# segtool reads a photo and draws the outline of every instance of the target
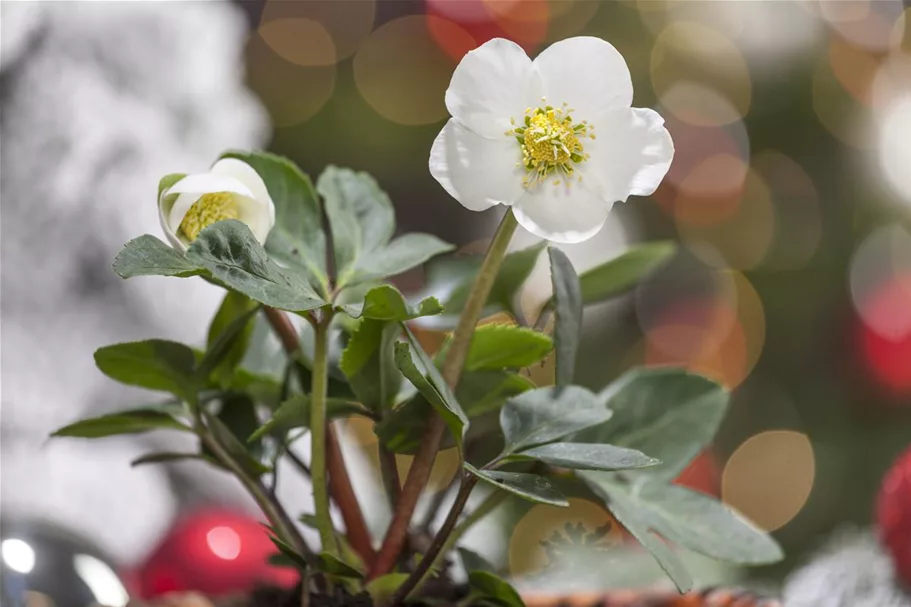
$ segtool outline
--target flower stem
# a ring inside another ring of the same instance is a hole
[[[326,405],[328,378],[328,331],[332,316],[327,312],[315,325],[315,347],[313,363],[310,403],[311,459],[311,473],[316,525],[321,539],[322,551],[337,555],[337,547],[330,512],[326,461],[327,451],[326,436],[327,432]]]
[[[510,208],[504,216],[489,247],[462,312],[442,367],[442,376],[451,387],[455,388],[459,381],[476,326],[482,314],[517,223]],[[391,571],[406,541],[410,521],[419,498],[429,478],[433,463],[447,426],[440,415],[433,415],[423,436],[404,484],[397,507],[379,552],[368,574],[368,579],[373,579]]]
[[[327,465],[330,475],[330,483],[329,488],[345,522],[346,537],[351,546],[366,563],[371,563],[375,555],[366,523],[352,487],[340,449],[333,449],[333,445],[338,445],[333,426],[329,423],[326,434],[328,450],[327,455]],[[264,307],[264,314],[282,343],[287,355],[293,362],[297,370],[302,371],[300,358],[300,343],[297,332],[284,312],[270,307]],[[305,466],[300,469],[308,475],[312,472]]]

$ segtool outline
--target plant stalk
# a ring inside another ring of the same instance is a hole
[[[459,382],[474,332],[482,313],[518,222],[509,208],[501,221],[486,254],[460,317],[442,367],[442,377],[454,389]],[[368,580],[390,572],[406,542],[410,521],[419,498],[428,481],[434,460],[440,446],[446,427],[442,417],[434,413],[429,423],[415,456],[402,490],[399,502],[376,559],[368,574]]]
[[[375,554],[364,517],[355,496],[340,449],[330,449],[327,454],[327,464],[330,474],[330,489],[332,497],[340,510],[346,526],[346,537],[350,545],[366,563],[371,563]],[[279,338],[288,357],[295,363],[295,367],[300,370],[300,343],[297,332],[284,312],[270,307],[264,307],[264,312],[268,321]],[[327,443],[330,447],[334,444],[338,444],[332,424],[327,427]],[[311,470],[305,466],[301,470],[311,475]]]
[[[404,602],[411,592],[415,589],[428,573],[443,549],[447,545],[449,536],[454,532],[458,519],[468,500],[472,490],[476,484],[478,479],[474,475],[470,477],[466,474],[463,478],[459,491],[445,521],[435,536],[430,546],[420,562],[404,583],[398,588],[390,601],[390,605],[397,605]]]
[[[326,436],[327,432],[326,405],[328,381],[328,331],[332,316],[328,313],[314,326],[315,334],[315,346],[313,364],[310,403],[311,461],[310,463],[316,525],[320,535],[322,550],[334,555],[338,553],[330,511],[326,460],[327,456]]]

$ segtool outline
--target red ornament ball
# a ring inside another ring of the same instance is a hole
[[[905,585],[911,586],[911,447],[903,453],[886,474],[878,496],[877,509],[877,520],[881,541],[892,557],[897,575]]]
[[[288,588],[297,582],[299,576],[291,569],[273,566],[268,563],[268,558],[277,552],[269,538],[267,529],[254,518],[246,514],[218,509],[209,509],[181,518],[134,576],[140,598],[148,599],[179,591],[196,591],[214,597],[235,593],[246,593],[261,585],[276,585]]]

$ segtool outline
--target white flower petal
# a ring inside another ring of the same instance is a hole
[[[455,119],[451,119],[444,127],[434,142],[430,156],[429,167],[431,173],[449,194],[470,210],[481,211],[500,203],[510,205],[517,201],[523,194],[522,180],[525,173],[524,167],[516,166],[521,159],[520,149],[514,138],[488,139],[474,133]]]
[[[192,194],[201,195],[206,193],[223,192],[230,192],[253,198],[255,197],[252,191],[245,185],[234,177],[209,173],[190,174],[177,182],[166,191],[165,195],[180,194]]]
[[[271,219],[268,214],[263,212],[262,202],[251,198],[236,195],[235,200],[238,205],[238,219],[247,225],[259,243],[264,245],[275,219]]]
[[[653,193],[668,171],[674,157],[674,144],[661,116],[651,109],[632,108],[607,112],[592,122],[596,125],[597,140],[585,140],[585,150],[591,157],[578,167],[584,177],[583,185],[607,202],[626,201],[629,195],[647,196]]]
[[[159,201],[159,220],[162,228],[168,241],[172,246],[181,251],[186,251],[187,245],[176,235],[176,228],[172,230],[169,218],[170,211],[174,206],[167,206],[166,201],[167,197],[164,194]]]
[[[611,205],[599,199],[583,187],[577,182],[567,183],[565,178],[553,177],[547,181],[527,189],[525,195],[512,207],[519,224],[534,235],[559,243],[571,244],[581,242],[595,235],[606,221]]]
[[[544,95],[549,105],[559,106],[566,102],[575,112],[573,117],[580,121],[584,119],[591,120],[594,115],[606,109],[631,106],[633,91],[630,72],[624,59],[613,45],[597,37],[574,37],[552,44],[535,59],[534,64],[542,79]]]
[[[540,80],[529,58],[521,47],[507,39],[493,39],[466,54],[454,71],[450,85],[445,96],[446,105],[451,115],[477,134],[487,137],[499,137],[512,128],[509,122],[510,118],[522,118],[526,107],[535,107],[540,104],[541,90]]]
[[[269,194],[268,189],[261,176],[247,163],[235,158],[223,158],[215,163],[211,169],[211,174],[230,177],[235,179],[248,188],[254,198],[268,214],[269,220],[267,229],[271,229],[275,221],[275,211],[274,204]]]
[[[201,196],[200,194],[180,194],[177,197],[168,215],[168,223],[175,234],[178,232],[179,227],[190,208]]]

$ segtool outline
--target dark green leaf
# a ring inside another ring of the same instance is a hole
[[[520,375],[501,370],[497,371],[482,371],[466,372],[457,386],[456,395],[458,401],[469,418],[475,417],[498,410],[506,400],[523,393],[536,387],[531,381]]]
[[[603,489],[593,488],[596,493],[605,500],[608,508],[621,524],[648,550],[674,583],[680,593],[687,593],[693,586],[693,580],[678,556],[662,539],[654,533],[647,519],[643,517],[634,503],[625,499],[609,499]]]
[[[491,573],[495,573],[495,567],[478,553],[463,547],[458,547],[457,551],[460,557],[466,572],[479,571],[485,571]]]
[[[445,420],[460,450],[464,433],[468,425],[468,419],[448,385],[443,379],[432,360],[424,351],[415,337],[406,327],[405,332],[410,344],[399,343],[395,344],[395,360],[396,366],[438,412]],[[415,358],[411,357],[414,351]]]
[[[469,573],[469,585],[474,593],[484,599],[484,600],[500,607],[526,607],[517,591],[509,584],[494,574],[486,571],[473,571]]]
[[[516,453],[532,447],[556,441],[570,434],[607,421],[613,414],[594,394],[583,388],[575,386],[547,387],[529,391],[507,401],[501,410],[500,421],[506,444],[504,450],[506,454]]]
[[[342,306],[343,310],[354,319],[363,317],[389,321],[403,321],[419,317],[438,314],[442,311],[442,307],[436,299],[432,297],[427,298],[419,302],[416,306],[409,303],[401,293],[394,287],[390,285],[383,285],[373,288],[367,293],[362,304],[353,304]]]
[[[251,454],[238,436],[218,417],[204,412],[207,423],[210,431],[221,446],[250,474],[257,477],[270,471],[269,467],[264,465]]]
[[[317,190],[323,198],[332,233],[338,286],[344,286],[354,276],[357,264],[364,258],[373,254],[387,244],[394,233],[395,223],[393,206],[387,195],[379,187],[374,179],[368,174],[328,165],[317,181]]]
[[[204,229],[190,246],[187,255],[188,259],[209,271],[213,278],[230,289],[237,291],[256,301],[275,308],[292,311],[306,311],[327,305],[313,290],[304,275],[293,267],[281,268],[266,253],[245,224],[235,219],[218,222]]]
[[[374,430],[378,438],[386,448],[395,453],[412,454],[416,451],[431,416],[435,414],[433,406],[420,394],[396,408],[375,425]]]
[[[345,374],[358,400],[373,411],[381,411],[392,406],[401,387],[402,377],[394,363],[394,344],[401,333],[401,328],[398,324],[366,318],[359,325],[350,338],[340,362],[340,368]]]
[[[583,472],[579,474],[593,491],[606,501],[607,506],[612,509],[615,503],[628,510],[634,510],[642,521],[646,522],[649,528],[671,541],[710,557],[744,565],[757,565],[778,562],[783,556],[781,549],[771,537],[710,496],[673,484],[649,483],[632,486],[617,482],[615,475],[599,472]]]
[[[317,569],[327,574],[334,576],[347,578],[362,579],[365,575],[353,567],[347,564],[331,554],[324,552],[317,555]]]
[[[326,244],[320,203],[310,178],[288,159],[263,152],[230,151],[222,156],[239,159],[249,164],[263,179],[276,208],[276,222],[268,237],[265,248],[274,258],[302,267],[313,283],[324,288],[327,283]]]
[[[273,535],[269,534],[269,538],[279,551],[281,555],[287,559],[286,563],[290,563],[292,564],[303,572],[307,571],[309,567],[303,556],[298,553],[295,549],[288,544]]]
[[[185,400],[192,401],[196,398],[197,386],[194,377],[194,370],[196,359],[193,350],[184,344],[163,340],[148,340],[111,345],[98,349],[94,355],[96,366],[108,377],[125,384],[153,390],[167,391]]]
[[[396,591],[408,578],[410,574],[404,573],[391,573],[376,578],[365,585],[364,590],[370,595],[374,605],[380,605],[387,604]]]
[[[726,412],[729,395],[723,387],[703,376],[692,374],[680,369],[660,368],[656,369],[638,369],[628,372],[605,389],[599,396],[602,402],[615,413],[609,423],[584,431],[572,441],[609,444],[635,449],[661,460],[662,465],[639,471],[623,473],[627,476],[644,477],[660,481],[673,480],[711,442]]]
[[[197,375],[201,378],[206,378],[213,374],[221,387],[228,387],[235,370],[245,355],[253,330],[253,325],[250,321],[259,308],[257,304],[245,296],[232,291],[228,291],[209,328],[207,342],[207,349],[197,368]]]
[[[549,252],[556,313],[554,335],[556,354],[556,385],[561,386],[569,385],[572,381],[575,370],[575,365],[582,324],[582,301],[579,280],[570,261],[560,249],[550,248]]]
[[[621,294],[636,286],[642,279],[662,265],[676,252],[676,244],[671,241],[658,241],[635,246],[617,257],[586,271],[579,276],[583,304],[590,304],[604,301]]]
[[[434,236],[428,234],[412,233],[397,238],[374,254],[362,257],[358,262],[355,269],[355,273],[350,282],[379,279],[400,274],[425,262],[430,258],[454,249],[453,245],[445,242]]]
[[[220,467],[222,466],[210,458],[197,453],[163,452],[149,453],[134,459],[130,462],[131,468],[142,465],[168,463],[187,461],[202,461]]]
[[[295,428],[309,427],[310,417],[310,399],[308,395],[302,394],[296,394],[281,404],[267,422],[248,435],[247,441],[256,441],[269,434],[285,432]],[[327,398],[327,419],[335,419],[355,415],[361,415],[367,412],[357,403],[343,399]]]
[[[146,234],[128,242],[114,260],[113,269],[122,278],[151,275],[187,277],[199,274],[205,271],[201,267],[187,259],[185,255],[153,236]]]
[[[466,470],[484,482],[533,502],[563,507],[568,507],[569,503],[566,498],[547,478],[533,474],[490,470],[480,470],[465,462],[463,465]]]
[[[264,446],[261,439],[247,440],[260,426],[260,421],[256,411],[256,404],[248,395],[240,393],[229,393],[224,396],[217,418],[235,438],[230,442],[240,445],[244,445],[247,453],[250,457],[266,467],[264,455]]]
[[[523,459],[527,458],[537,460],[552,466],[574,469],[589,470],[621,470],[647,467],[657,465],[660,461],[649,457],[639,451],[603,444],[569,443],[553,443],[532,448],[521,452],[518,457]]]
[[[465,367],[467,371],[491,370],[526,367],[539,361],[551,351],[553,344],[548,336],[538,332],[513,325],[501,324],[487,324],[477,328],[473,335]]]
[[[117,435],[130,434],[137,434],[159,429],[177,430],[190,432],[192,430],[169,413],[153,409],[136,409],[78,421],[57,430],[51,435],[61,437],[100,438]]]

